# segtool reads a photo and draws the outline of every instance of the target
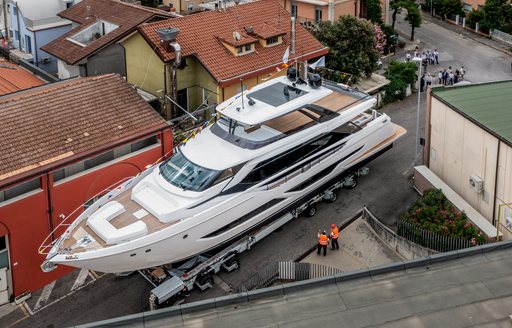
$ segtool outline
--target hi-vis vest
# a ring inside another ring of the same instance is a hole
[[[324,245],[328,245],[328,238],[327,236],[322,234],[321,236],[320,234],[319,240],[319,244],[323,246]]]
[[[337,239],[339,235],[339,231],[337,227],[333,229],[331,229],[331,238],[336,239]]]

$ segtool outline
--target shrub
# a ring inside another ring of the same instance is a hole
[[[474,244],[481,244],[485,243],[485,237],[480,231],[469,223],[466,214],[454,208],[440,189],[431,189],[424,192],[424,195],[417,201],[413,203],[407,212],[401,214],[400,219],[410,223],[420,228],[442,235],[469,240]]]
[[[406,62],[404,63],[395,61],[391,61],[388,67],[385,72],[385,76],[391,81],[384,89],[385,90],[384,103],[390,103],[395,101],[404,99],[406,94],[406,90],[407,84],[411,85],[415,82],[416,78],[417,65],[412,62]]]

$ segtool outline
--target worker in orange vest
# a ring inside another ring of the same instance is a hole
[[[326,256],[327,247],[329,240],[325,230],[322,233],[318,232],[318,239],[317,254],[320,255],[321,250],[323,247],[323,255]]]
[[[332,224],[331,226],[331,230],[330,234],[331,244],[332,250],[338,249],[339,250],[338,238],[339,236],[339,230],[336,224]]]

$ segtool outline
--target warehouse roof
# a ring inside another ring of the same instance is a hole
[[[435,98],[438,99],[476,124],[482,127],[497,137],[512,145],[512,112],[511,108],[512,100],[512,81],[501,81],[497,82],[463,85],[464,86],[432,88],[432,93]]]

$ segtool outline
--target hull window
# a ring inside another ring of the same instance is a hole
[[[260,213],[281,202],[286,198],[277,198],[279,199],[274,199],[267,203],[250,212],[236,220],[222,227],[207,235],[201,238],[209,238],[217,236],[226,232],[236,227],[246,221],[250,219]]]

